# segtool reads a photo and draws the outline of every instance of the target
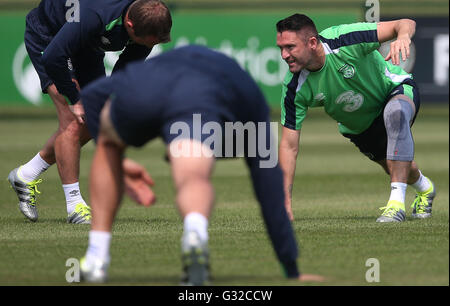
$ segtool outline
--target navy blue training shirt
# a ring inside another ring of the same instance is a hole
[[[47,74],[53,81],[59,92],[67,97],[72,105],[80,99],[78,90],[72,80],[67,64],[67,59],[82,53],[84,57],[90,52],[119,51],[125,49],[121,54],[112,72],[114,72],[124,67],[126,63],[137,60],[145,59],[152,50],[145,46],[136,44],[131,41],[123,24],[123,20],[128,8],[134,0],[80,0],[76,1],[58,0],[42,0],[38,7],[40,20],[48,26],[54,37],[44,52],[42,58]],[[73,13],[77,2],[79,3],[79,17]],[[68,16],[73,22],[66,22]],[[100,77],[102,75],[95,75],[93,79]]]

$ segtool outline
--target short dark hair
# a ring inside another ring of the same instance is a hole
[[[280,32],[289,31],[298,32],[304,29],[309,31],[311,35],[319,39],[318,31],[314,23],[307,15],[301,14],[296,13],[296,14],[290,16],[277,22],[276,26],[277,32],[282,33]]]
[[[166,42],[170,41],[170,33],[172,25],[172,18],[169,9],[165,3],[159,0],[136,0],[130,7],[128,11],[128,17],[133,23],[133,27],[135,35],[141,37],[151,35],[155,36],[162,42]]]

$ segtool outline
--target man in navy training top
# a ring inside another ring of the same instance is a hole
[[[84,123],[84,110],[80,101],[79,90],[92,81],[105,75],[104,58],[105,51],[123,51],[113,69],[113,73],[123,68],[127,63],[138,60],[144,60],[150,53],[154,45],[170,41],[170,33],[172,22],[169,10],[165,4],[158,0],[80,0],[76,1],[56,0],[42,0],[37,8],[33,9],[26,18],[25,44],[31,60],[39,76],[43,93],[49,94],[56,108],[60,127],[47,141],[41,150],[27,163],[11,171],[8,178],[19,199],[19,209],[30,221],[36,221],[38,217],[36,202],[37,185],[42,181],[39,177],[48,167],[56,162],[65,193],[67,210],[69,223],[82,224],[89,224],[91,218],[90,209],[81,195],[79,184],[79,170],[80,148],[91,138]]]
[[[149,186],[153,183],[145,169],[135,162],[122,157],[127,146],[141,147],[154,138],[161,136],[166,145],[176,190],[176,202],[184,224],[184,231],[181,242],[184,274],[183,283],[193,285],[207,285],[209,279],[208,248],[208,221],[214,201],[214,193],[210,179],[215,159],[217,146],[223,149],[221,136],[220,144],[206,141],[215,133],[208,132],[205,136],[206,124],[202,128],[202,135],[196,135],[196,125],[205,123],[223,131],[225,123],[248,123],[263,127],[253,135],[257,149],[260,143],[273,145],[276,154],[276,144],[270,142],[269,109],[261,92],[249,75],[241,69],[236,62],[224,55],[201,46],[187,46],[163,54],[147,61],[143,64],[131,64],[121,72],[108,78],[103,78],[92,83],[81,92],[81,99],[86,112],[87,126],[96,143],[90,177],[90,194],[93,216],[86,255],[80,262],[81,277],[87,282],[104,282],[107,277],[107,271],[110,260],[109,250],[112,226],[124,189],[138,203],[149,206],[156,200]],[[283,179],[277,161],[270,167],[261,167],[263,161],[268,161],[259,152],[248,154],[250,147],[244,154],[251,176],[254,188],[271,241],[287,277],[307,281],[322,280],[320,276],[299,274],[296,260],[298,253],[295,237],[284,206]],[[196,116],[201,115],[201,122],[196,122]]]

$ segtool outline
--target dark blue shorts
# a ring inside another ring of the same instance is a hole
[[[54,83],[48,75],[42,62],[42,55],[55,36],[46,24],[39,17],[37,7],[28,13],[26,17],[26,25],[24,38],[25,46],[31,61],[39,77],[42,91],[45,93],[47,92],[47,87]],[[74,56],[68,59],[68,68],[73,79],[76,79],[81,87],[83,87],[97,77],[105,75],[105,70],[103,60],[104,56],[104,52],[89,49],[80,51]]]
[[[139,115],[136,115],[136,109],[126,107],[122,107],[121,103],[116,100],[112,100],[111,109],[111,119],[116,130],[123,141],[132,146],[141,147],[154,138],[161,137],[164,143],[168,144],[175,140],[186,139],[194,139],[203,142],[209,137],[214,135],[214,130],[210,130],[206,132],[205,127],[213,123],[219,126],[223,132],[225,120],[220,114],[207,109],[202,110],[198,109],[192,112],[181,113],[163,122],[160,121],[160,115],[153,112],[151,108],[139,109]],[[209,147],[214,151],[214,146]]]
[[[349,138],[351,142],[355,144],[361,152],[373,161],[380,161],[386,159],[387,143],[387,134],[384,121],[384,108],[381,113],[373,122],[369,128],[362,133],[357,135],[349,134],[343,134],[344,137]],[[420,95],[416,84],[412,79],[407,79],[404,84],[401,84],[393,89],[386,99],[385,101],[385,105],[396,95],[404,94],[405,95],[412,99],[415,105],[415,114],[411,125],[413,124],[420,108]]]
[[[53,36],[48,28],[39,20],[38,13],[38,8],[35,8],[27,14],[26,19],[26,25],[24,38],[25,46],[31,61],[39,77],[41,84],[41,88],[44,93],[48,92],[47,91],[47,87],[54,83],[49,77],[46,72],[42,62],[42,54],[53,38]]]
[[[130,108],[123,108],[120,102],[112,100],[110,116],[114,127],[120,137],[126,144],[137,147],[141,147],[153,139],[161,137],[165,144],[169,144],[176,140],[190,139],[199,141],[208,147],[213,152],[215,157],[226,157],[228,158],[248,155],[249,134],[238,132],[234,129],[229,127],[237,123],[234,121],[230,121],[221,114],[220,111],[216,112],[209,109],[198,109],[181,113],[164,122],[160,122],[160,116],[152,112],[151,108],[145,109],[140,109],[139,117],[136,114],[136,109]],[[241,124],[244,126],[252,125],[255,129],[254,137],[256,145],[259,140],[263,141],[266,147],[270,145],[268,138],[270,132],[269,113],[263,108],[259,112],[255,112],[254,116],[250,116]],[[265,138],[258,138],[258,123],[265,123],[266,131]],[[153,124],[159,121],[158,125]]]
[[[238,121],[244,125],[248,122],[254,123],[263,122],[269,123],[269,113],[264,100],[257,91],[253,96],[250,90],[248,100],[257,97],[261,97],[261,104],[259,108],[255,108],[250,111],[246,112],[245,108],[236,113],[236,109],[227,109],[223,105],[219,106],[220,101],[215,97],[211,97],[209,93],[195,95],[191,94],[187,100],[183,97],[175,98],[184,103],[178,108],[172,105],[161,113],[161,105],[152,105],[144,99],[140,100],[130,98],[125,100],[116,97],[111,99],[111,109],[110,116],[115,129],[123,141],[129,145],[137,147],[141,147],[154,138],[161,137],[164,142],[168,144],[175,140],[186,139],[193,139],[208,144],[211,150],[223,156],[232,157],[244,152],[234,150],[232,154],[225,152],[224,141],[233,142],[233,147],[236,148],[236,133],[226,133],[226,124],[230,125]],[[215,107],[195,107],[189,108],[190,100],[201,101],[206,101],[211,105],[218,105]],[[243,143],[247,144],[247,134]],[[220,147],[216,146],[220,142]]]

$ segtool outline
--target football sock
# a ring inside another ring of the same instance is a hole
[[[64,191],[66,200],[66,205],[68,214],[71,214],[75,209],[76,205],[80,203],[84,203],[86,204],[81,194],[78,181],[77,183],[61,185],[63,186]]]
[[[86,260],[88,264],[94,261],[99,259],[103,261],[109,262],[110,258],[109,251],[110,248],[111,234],[110,232],[98,231],[91,230],[89,233],[89,244],[86,255]]]
[[[46,161],[42,159],[39,153],[37,153],[30,161],[20,167],[18,171],[18,175],[24,182],[28,183],[37,179],[43,172],[47,170],[50,166]]]
[[[191,212],[186,215],[184,219],[184,232],[194,231],[198,234],[200,239],[204,242],[208,242],[208,221],[206,217],[199,213],[195,212]]]
[[[394,200],[403,203],[405,203],[405,198],[407,185],[406,183],[396,182],[392,182],[391,185],[391,192],[390,196],[389,201]]]
[[[431,185],[429,181],[419,170],[420,176],[418,180],[414,183],[410,185],[418,192],[424,192],[430,189]]]

